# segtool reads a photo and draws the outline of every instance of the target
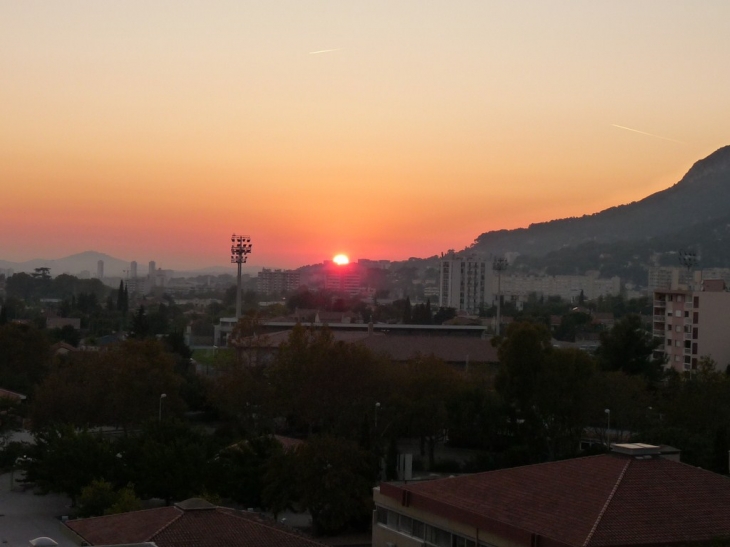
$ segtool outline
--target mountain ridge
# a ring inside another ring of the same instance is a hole
[[[485,232],[477,237],[475,243],[462,252],[485,254],[501,254],[508,252],[541,256],[558,249],[592,241],[599,242],[631,241],[666,235],[689,227],[700,222],[708,221],[725,216],[730,209],[730,146],[724,146],[706,157],[695,162],[680,181],[666,189],[649,195],[641,200],[608,208],[596,213],[531,224],[526,228]]]

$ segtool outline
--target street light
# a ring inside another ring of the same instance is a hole
[[[493,261],[492,267],[493,271],[497,272],[498,281],[497,294],[498,299],[497,302],[497,316],[496,335],[499,336],[500,334],[501,322],[501,272],[507,268],[508,264],[508,260],[503,257],[495,257]]]
[[[610,414],[611,410],[607,408],[603,410],[606,413],[607,417],[607,430],[606,434],[608,447],[610,450]]]
[[[164,393],[163,392],[160,396],[159,401],[159,414],[158,421],[161,422],[162,416],[162,405],[163,399],[167,397],[168,396]]]
[[[242,266],[247,260],[247,255],[251,253],[252,247],[251,241],[249,236],[233,234],[231,237],[231,263],[237,263],[237,281],[236,304],[236,319],[239,320],[241,313],[241,286]]]

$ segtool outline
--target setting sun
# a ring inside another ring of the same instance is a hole
[[[338,265],[345,265],[349,263],[349,259],[347,255],[343,254],[338,254],[333,258],[333,262]]]

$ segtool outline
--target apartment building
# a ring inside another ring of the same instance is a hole
[[[285,270],[277,269],[273,270],[264,268],[258,273],[257,280],[257,289],[259,293],[266,294],[271,294],[295,291],[301,286],[301,277],[300,272],[293,270]]]
[[[730,339],[727,334],[730,330],[730,292],[725,292],[725,283],[721,280],[705,280],[698,286],[699,290],[692,290],[686,285],[673,289],[661,289],[654,292],[653,311],[653,335],[662,342],[656,351],[665,357],[667,366],[681,372],[695,370],[701,357],[709,357],[713,359],[720,370],[725,370],[730,363]]]
[[[611,278],[600,278],[596,275],[567,275],[545,276],[517,275],[503,275],[501,279],[501,292],[507,300],[518,302],[525,301],[531,293],[547,296],[559,296],[566,301],[577,301],[581,293],[587,299],[592,300],[602,296],[618,296],[621,292],[621,281],[619,277],[615,276]],[[496,293],[496,279],[493,288]]]
[[[492,300],[492,282],[493,274],[491,264],[485,260],[457,257],[452,252],[442,257],[440,265],[439,306],[453,308],[471,313],[477,313],[481,306],[491,306]]]

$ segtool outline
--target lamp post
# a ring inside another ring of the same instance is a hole
[[[607,408],[603,410],[607,416],[607,430],[606,434],[608,447],[610,451],[610,409]]]
[[[158,421],[161,422],[162,418],[162,406],[163,400],[168,396],[164,393],[163,392],[160,396],[159,401],[159,408]]]
[[[241,313],[241,286],[242,266],[247,260],[247,255],[251,253],[252,245],[249,236],[233,234],[231,237],[231,263],[237,263],[237,280],[236,303],[236,319],[239,320]]]
[[[497,294],[497,314],[496,335],[499,336],[501,327],[501,272],[507,268],[508,262],[506,258],[502,257],[495,257],[492,266],[493,271],[497,272],[498,281]]]

